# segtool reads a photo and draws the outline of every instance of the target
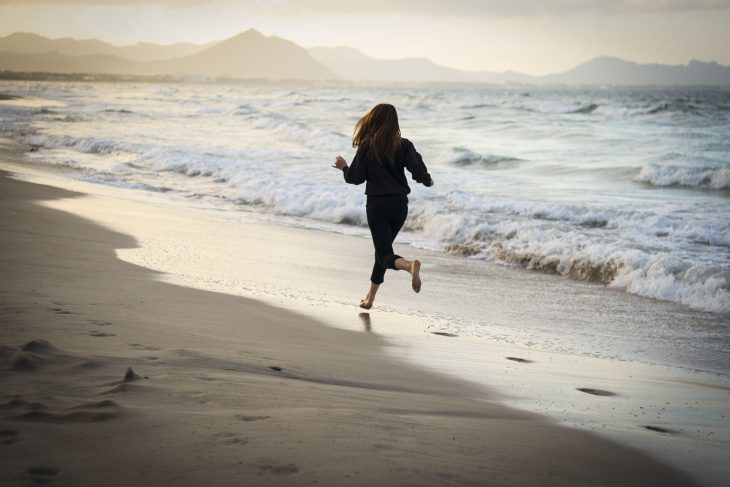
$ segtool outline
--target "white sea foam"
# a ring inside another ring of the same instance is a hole
[[[697,167],[677,166],[652,164],[648,164],[641,168],[639,175],[635,177],[635,181],[648,183],[655,186],[674,186],[705,187],[715,189],[725,189],[730,188],[730,164],[718,167]]]
[[[68,104],[48,112],[0,106],[0,131],[36,147],[33,158],[61,165],[87,180],[170,195],[227,209],[242,208],[275,217],[297,217],[299,224],[367,235],[363,188],[344,185],[341,174],[328,167],[335,154],[351,155],[349,130],[374,97],[391,97],[401,110],[401,126],[424,157],[437,183],[433,189],[416,189],[402,241],[455,254],[517,264],[533,269],[599,282],[640,295],[678,302],[703,310],[729,314],[727,253],[730,246],[730,227],[722,194],[662,190],[662,186],[686,186],[725,190],[729,185],[730,166],[704,166],[691,161],[713,161],[730,150],[725,130],[730,124],[727,100],[714,93],[686,99],[669,94],[560,91],[532,93],[530,97],[508,91],[432,90],[315,87],[305,90],[271,87],[140,86],[133,88],[56,85],[52,86]],[[636,160],[672,160],[673,166],[651,164],[640,168]],[[633,184],[630,179],[634,179],[657,187]]]

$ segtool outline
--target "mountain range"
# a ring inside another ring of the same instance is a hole
[[[642,64],[611,57],[597,57],[564,72],[542,76],[533,76],[516,72],[468,71],[441,66],[426,58],[408,58],[393,60],[372,58],[351,47],[318,47],[306,49],[288,40],[273,36],[268,37],[252,29],[225,40],[201,45],[186,43],[166,45],[143,43],[119,47],[96,39],[79,40],[68,38],[52,39],[29,33],[17,33],[0,38],[0,71],[14,72],[73,73],[150,76],[163,75],[185,78],[206,79],[260,79],[321,80],[374,83],[445,83],[567,85],[655,85],[662,86],[697,85],[730,86],[730,67],[711,62],[692,61],[685,65]]]

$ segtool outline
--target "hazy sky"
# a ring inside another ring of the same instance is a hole
[[[305,47],[345,45],[355,47],[369,55],[382,58],[427,57],[446,66],[474,70],[513,70],[534,74],[562,71],[597,55],[610,55],[640,62],[685,63],[691,59],[713,60],[730,65],[730,0],[359,0],[0,0],[0,36],[19,31],[33,32],[52,37],[98,38],[117,44],[133,43],[141,40],[162,43],[185,41],[199,43],[222,39],[253,27],[266,34],[287,38]]]

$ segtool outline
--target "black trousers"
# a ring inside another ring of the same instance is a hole
[[[371,283],[380,284],[384,282],[384,276],[387,269],[395,269],[394,261],[402,256],[394,254],[392,245],[398,233],[402,227],[406,219],[408,211],[408,200],[406,196],[395,195],[391,196],[368,197],[366,211],[369,226],[375,251],[375,260],[371,276]]]

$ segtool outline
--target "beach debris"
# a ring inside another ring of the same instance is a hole
[[[528,359],[518,358],[520,357],[513,357],[509,356],[505,359],[512,361],[520,363],[533,363],[533,361]]]
[[[124,382],[129,382],[137,380],[141,378],[141,377],[134,372],[131,366],[127,368],[127,370],[124,377]]]
[[[646,429],[650,431],[668,434],[673,434],[674,432],[672,430],[657,426],[647,425],[642,425],[641,427]]]
[[[605,396],[607,397],[612,396],[616,396],[616,393],[609,391],[600,389],[590,388],[577,388],[578,391],[597,396]]]
[[[278,366],[269,366],[269,369],[279,372],[283,370],[282,367]]]

